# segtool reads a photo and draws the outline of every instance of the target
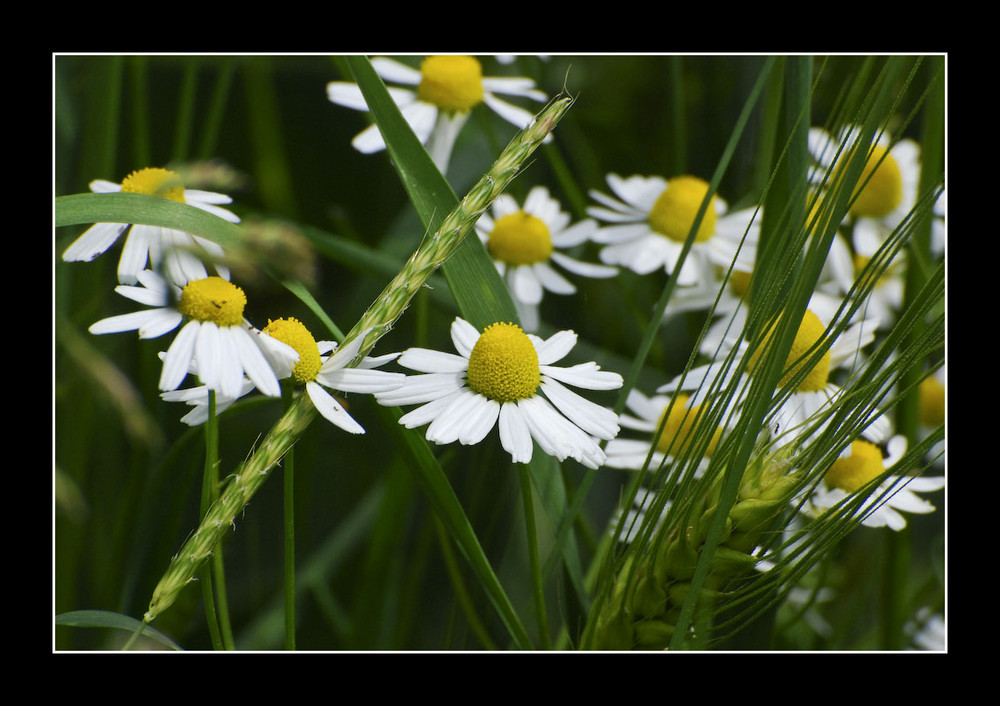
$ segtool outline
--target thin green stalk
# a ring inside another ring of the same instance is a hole
[[[206,454],[202,488],[200,515],[204,517],[213,500],[213,493],[217,480],[216,475],[218,443],[218,422],[216,414],[216,406],[215,391],[209,390],[208,419],[204,425]],[[201,570],[202,594],[207,624],[214,650],[224,650],[215,603],[211,568],[206,566]]]
[[[517,464],[519,473],[526,527],[527,540],[533,591],[541,645],[544,650],[551,649],[551,641],[545,604],[544,588],[538,549],[538,545],[531,488],[531,481],[526,464]]]
[[[296,620],[295,597],[296,590],[295,571],[294,466],[294,446],[286,454],[283,466],[284,518],[284,576],[283,580],[284,594],[285,642],[285,649],[293,652],[296,648]],[[291,385],[285,385],[283,391],[283,399],[287,410],[291,403]]]

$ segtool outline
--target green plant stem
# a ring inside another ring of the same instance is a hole
[[[214,490],[216,486],[217,453],[218,445],[218,427],[217,422],[215,392],[210,390],[208,405],[208,419],[204,425],[206,453],[201,499],[200,516],[204,516],[213,499]],[[218,616],[216,612],[213,592],[212,567],[206,566],[200,571],[202,582],[202,593],[207,625],[214,650],[223,650],[223,645]]]
[[[284,467],[284,578],[283,582],[284,592],[285,649],[293,652],[296,648],[295,624],[296,620],[295,598],[296,588],[295,576],[294,497],[294,446],[285,454]],[[283,390],[283,397],[286,409],[291,405],[291,388],[288,384]]]
[[[543,577],[539,556],[530,477],[526,464],[517,464],[519,472],[523,506],[525,518],[528,549],[533,592],[538,623],[539,637],[542,648],[546,650],[551,649],[551,642],[545,604]]]

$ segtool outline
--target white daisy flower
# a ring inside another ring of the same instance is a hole
[[[595,390],[619,389],[624,382],[619,374],[602,370],[594,362],[565,367],[554,366],[574,347],[578,336],[572,331],[560,331],[546,340],[524,332],[514,324],[494,323],[481,332],[465,320],[457,317],[451,326],[451,338],[459,355],[413,347],[400,355],[399,364],[424,374],[410,376],[394,391],[376,394],[377,401],[385,405],[421,405],[401,417],[400,423],[410,429],[429,424],[425,438],[440,445],[457,441],[467,445],[478,443],[497,425],[502,447],[510,453],[514,462],[526,463],[531,460],[533,439],[544,452],[561,460],[570,457],[591,468],[601,467],[606,458],[598,439],[613,439],[619,430],[616,414],[567,389],[564,384]]]
[[[363,332],[342,348],[329,341],[317,342],[305,326],[296,318],[283,318],[272,321],[263,329],[264,333],[291,346],[299,353],[299,360],[290,371],[291,378],[305,385],[306,392],[320,414],[329,421],[344,430],[356,434],[364,433],[363,427],[351,417],[342,404],[324,388],[350,393],[374,394],[395,389],[405,380],[406,375],[374,369],[396,358],[398,354],[363,358],[356,368],[348,365],[355,359],[368,332]]]
[[[884,458],[881,449],[876,445],[864,440],[855,440],[833,464],[802,506],[803,512],[815,516],[825,513],[862,489],[869,493],[858,512],[863,515],[862,524],[869,527],[886,527],[898,531],[907,526],[903,513],[926,514],[936,510],[934,505],[920,497],[918,493],[935,492],[945,487],[945,477],[913,477],[889,475],[873,490],[869,485],[900,460],[906,452],[907,444],[905,436],[897,435],[889,440],[887,446],[888,455]]]
[[[190,281],[182,288],[170,283],[155,271],[145,270],[138,274],[139,286],[119,285],[115,292],[152,308],[142,311],[110,317],[97,322],[90,327],[90,332],[97,335],[137,330],[141,338],[156,338],[176,329],[186,320],[164,355],[159,387],[163,392],[177,389],[195,363],[201,383],[227,397],[237,398],[242,391],[244,374],[266,395],[278,396],[281,390],[271,361],[281,361],[282,367],[291,367],[298,359],[298,353],[285,344],[253,329],[243,316],[246,299],[243,290],[223,278],[214,276]]]
[[[399,107],[403,116],[440,170],[445,172],[455,140],[475,106],[483,102],[505,120],[522,129],[530,124],[535,114],[498,98],[497,94],[529,98],[538,101],[547,101],[547,95],[536,88],[533,79],[517,77],[483,77],[480,61],[472,56],[447,55],[425,57],[419,70],[388,57],[376,57],[371,60],[372,68],[385,81],[415,88],[388,87],[389,94]],[[353,83],[336,81],[327,84],[327,97],[333,103],[357,110],[369,110],[359,87]],[[353,139],[352,144],[361,153],[372,153],[385,149],[385,142],[376,125],[371,125]]]
[[[692,432],[698,424],[702,408],[698,405],[691,405],[689,396],[682,393],[677,395],[671,406],[671,397],[664,395],[656,395],[648,397],[636,389],[629,391],[626,406],[633,414],[622,413],[619,418],[620,427],[644,433],[645,439],[614,438],[606,446],[607,466],[622,469],[640,470],[645,466],[647,457],[651,458],[649,466],[656,469],[668,458],[678,457],[688,452],[686,448]],[[703,460],[697,472],[703,472],[721,437],[722,429],[716,429],[706,447]],[[662,423],[663,433],[653,441]]]
[[[398,357],[397,354],[363,358],[356,368],[345,368],[356,356],[367,331],[341,351],[333,341],[315,341],[308,329],[295,318],[270,321],[263,333],[293,348],[299,355],[297,362],[280,357],[271,361],[279,379],[291,377],[305,385],[306,391],[322,416],[339,427],[351,433],[364,433],[364,429],[349,415],[343,405],[323,389],[325,387],[343,392],[369,393],[391,389],[401,383],[405,376],[401,374],[385,372],[374,369]],[[166,401],[184,402],[194,408],[180,420],[191,427],[204,423],[208,417],[208,387],[202,386],[165,392],[160,395]],[[250,380],[244,377],[242,389],[235,398],[216,393],[216,413],[220,414],[235,401],[254,390],[256,385]],[[193,360],[191,373],[197,373],[197,362]]]
[[[874,146],[866,147],[868,158],[858,182],[861,187],[849,208],[848,217],[854,219],[854,227],[866,230],[881,243],[902,221],[916,204],[920,173],[920,149],[917,143],[907,138],[894,142],[886,132],[876,135]],[[808,137],[809,149],[817,165],[810,178],[814,182],[824,184],[827,189],[835,188],[838,172],[858,147],[860,127],[851,125],[842,128],[834,140],[823,128],[811,128]]]
[[[476,225],[477,233],[491,255],[498,270],[507,283],[525,331],[534,332],[538,326],[538,308],[545,290],[558,294],[568,295],[576,292],[576,287],[553,268],[554,264],[577,275],[600,278],[612,277],[619,271],[613,267],[582,262],[558,251],[587,242],[597,229],[597,222],[589,218],[570,226],[571,217],[543,186],[535,186],[529,192],[521,209],[513,197],[502,195],[495,200],[490,213],[483,213]]]
[[[860,350],[874,340],[877,322],[865,319],[850,324],[829,344],[829,348],[816,361],[814,346],[825,334],[833,313],[819,306],[806,310],[786,360],[786,373],[779,385],[779,391],[807,362],[812,364],[795,389],[773,410],[766,422],[769,430],[785,444],[795,440],[800,432],[841,396],[843,390],[830,380],[831,373],[838,369],[853,369],[860,361]],[[735,408],[742,404],[749,389],[750,378],[771,337],[769,332],[759,343],[752,346],[744,340],[721,339],[721,346],[712,363],[694,368],[685,375],[659,388],[657,392],[675,392],[679,389],[695,391],[691,394],[693,404],[703,404],[710,394],[726,393],[736,385],[730,404]],[[884,439],[889,430],[888,419],[878,414],[863,433],[878,443]],[[726,361],[729,343],[738,345],[736,357],[751,356],[737,381],[738,360]],[[810,307],[829,300],[814,296],[810,302]],[[816,432],[825,426],[820,423]]]
[[[140,224],[98,223],[93,225],[75,240],[62,255],[64,261],[91,261],[111,247],[127,229],[128,233],[119,261],[118,278],[120,283],[130,285],[138,283],[138,274],[147,268],[158,269],[162,266],[174,282],[180,283],[205,277],[204,266],[197,252],[204,251],[210,258],[217,259],[224,255],[221,246],[207,239],[173,229]],[[231,203],[232,199],[225,195],[213,192],[184,188],[179,176],[174,172],[159,168],[147,168],[130,173],[120,184],[104,180],[95,180],[90,183],[90,190],[96,193],[139,193],[159,196],[191,205],[233,223],[239,223],[239,217],[218,205]],[[228,278],[228,271],[217,265],[219,275]]]
[[[615,197],[591,190],[590,194],[600,205],[587,208],[588,214],[611,225],[601,227],[592,239],[605,245],[599,256],[605,264],[624,266],[640,274],[647,274],[661,268],[675,276],[680,286],[693,286],[711,275],[714,265],[728,267],[735,262],[734,270],[751,272],[755,244],[759,235],[759,209],[751,208],[729,213],[726,201],[714,194],[696,234],[692,247],[679,272],[675,272],[685,241],[709,186],[707,182],[692,176],[680,176],[668,180],[658,176],[634,176],[623,178],[616,174],[608,174],[607,182]]]

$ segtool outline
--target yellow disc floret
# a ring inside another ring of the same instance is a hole
[[[681,394],[674,399],[672,409],[669,404],[661,414],[658,426],[663,423],[663,430],[657,442],[657,449],[662,453],[676,456],[681,454],[689,442],[689,438],[702,413],[702,405],[695,405],[687,407],[688,396]],[[710,457],[713,453],[721,435],[721,430],[716,429],[705,451],[705,456]],[[663,417],[670,409],[665,424]]]
[[[292,376],[298,381],[304,383],[314,381],[321,367],[322,362],[316,341],[310,332],[299,320],[289,317],[270,321],[263,331],[272,337],[292,347],[300,356],[292,371]]]
[[[534,396],[540,382],[540,373],[537,353],[531,341],[518,325],[500,322],[488,326],[480,336],[469,357],[467,379],[470,390],[499,402],[511,402]]]
[[[183,203],[185,202],[183,184],[179,175],[175,172],[160,168],[145,168],[131,173],[122,181],[121,188],[122,193],[138,193],[159,196]]]
[[[654,204],[648,219],[653,230],[676,241],[685,242],[699,209],[709,189],[709,184],[703,180],[692,176],[680,176],[668,180],[667,187]],[[716,222],[715,195],[713,195],[695,236],[695,242],[705,242],[714,235]]]
[[[860,189],[850,208],[850,212],[853,216],[880,218],[892,213],[902,201],[902,175],[898,163],[884,147],[875,145],[872,149],[858,182]]]
[[[799,327],[785,363],[784,375],[780,384],[784,385],[805,365],[815,358],[815,345],[823,336],[825,328],[816,315],[807,309]],[[797,391],[814,392],[824,389],[828,381],[831,357],[829,349],[827,349],[799,383]],[[752,372],[758,366],[760,357],[766,349],[775,329],[776,323],[765,336],[760,346],[752,353],[748,363],[748,371]],[[808,353],[807,357],[803,358]]]
[[[929,376],[922,381],[919,386],[920,408],[920,420],[923,425],[934,428],[945,423],[945,386],[935,376]]]
[[[554,250],[549,229],[542,220],[522,210],[503,216],[496,221],[487,243],[487,249],[494,258],[511,265],[525,265],[546,261]]]
[[[180,313],[192,319],[215,323],[219,326],[237,326],[243,322],[243,312],[247,301],[243,290],[221,277],[211,276],[203,279],[191,281],[183,288],[177,308]]]
[[[482,69],[478,60],[470,56],[448,56],[428,56],[421,64],[422,77],[417,91],[419,100],[435,105],[446,112],[467,112],[483,100]]]
[[[854,492],[883,473],[885,469],[881,451],[877,446],[869,442],[861,440],[857,440],[851,443],[851,452],[849,456],[840,458],[834,462],[824,477],[825,482],[828,487],[841,489],[850,492]]]

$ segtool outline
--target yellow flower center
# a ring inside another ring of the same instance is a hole
[[[785,363],[785,374],[780,384],[784,385],[816,354],[814,349],[807,359],[800,360],[822,337],[825,331],[824,326],[813,312],[806,310]],[[809,392],[822,390],[826,386],[829,376],[831,352],[827,349],[798,385],[797,391]],[[764,337],[761,343],[748,360],[748,370],[752,373],[759,363],[760,357],[766,350],[775,328],[775,323]]]
[[[689,397],[680,393],[675,400],[664,424],[663,417],[670,408],[669,404],[664,409],[660,417],[658,425],[663,424],[663,430],[657,442],[657,449],[662,453],[677,456],[681,454],[688,442],[688,438],[698,421],[701,414],[701,405],[694,405],[687,409],[686,404]],[[705,456],[710,458],[713,453],[721,435],[721,430],[716,429],[705,451]]]
[[[268,325],[262,330],[272,337],[292,347],[300,356],[292,371],[292,376],[298,381],[304,383],[314,381],[321,367],[322,363],[317,344],[313,336],[301,322],[294,318],[281,318],[277,320],[269,320]]]
[[[885,470],[881,451],[875,444],[861,440],[857,440],[851,443],[851,454],[835,461],[827,472],[824,479],[828,487],[839,488],[848,492],[854,492],[881,474]]]
[[[864,167],[858,183],[861,188],[850,208],[850,213],[857,217],[868,217],[879,218],[887,215],[897,208],[902,200],[902,179],[900,167],[894,158],[881,145],[874,146]]]
[[[923,425],[929,427],[936,427],[945,423],[945,386],[933,375],[924,379],[919,385],[920,407],[920,420]]]
[[[178,305],[178,312],[190,318],[207,322],[211,321],[220,326],[236,326],[242,324],[243,311],[247,301],[243,290],[226,280],[216,276],[212,276],[203,279],[191,281],[183,288]]]
[[[183,184],[179,175],[175,172],[160,168],[145,168],[131,173],[122,181],[121,188],[122,193],[138,193],[159,196],[183,203],[185,203]]]
[[[482,68],[478,60],[470,56],[428,56],[421,64],[422,77],[418,89],[418,99],[433,104],[448,112],[465,112],[470,110],[483,99]]]
[[[480,336],[470,355],[467,374],[468,385],[471,390],[488,398],[500,402],[509,402],[531,397],[535,394],[540,382],[540,373],[537,353],[531,341],[518,325],[499,322],[488,326]]]
[[[494,258],[511,265],[523,265],[546,261],[554,250],[549,229],[542,220],[521,210],[498,219],[488,239],[487,249]]]
[[[680,176],[668,180],[668,186],[659,197],[651,210],[648,220],[653,230],[676,241],[684,242],[690,231],[701,204],[708,192],[709,184],[703,180],[692,176]],[[705,242],[714,235],[716,222],[715,195],[713,195],[695,236],[695,242]]]
[[[753,273],[739,271],[734,269],[730,273],[728,282],[730,290],[735,296],[744,299],[748,293],[751,275]]]

